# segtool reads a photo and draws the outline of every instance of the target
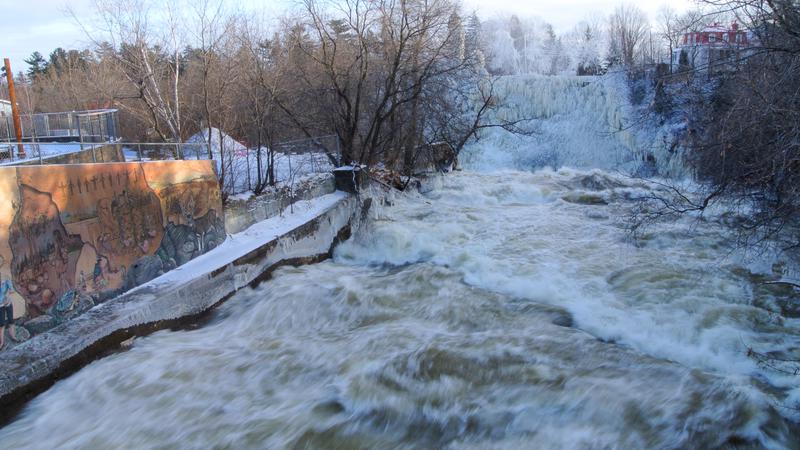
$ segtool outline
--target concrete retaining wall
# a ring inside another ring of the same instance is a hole
[[[218,249],[194,260],[183,266],[95,308],[78,317],[28,341],[0,354],[0,403],[3,407],[0,421],[9,419],[17,407],[48,387],[56,380],[73,372],[92,360],[105,354],[130,337],[196,320],[200,315],[242,288],[263,279],[280,265],[315,262],[328,257],[335,243],[349,236],[351,219],[358,210],[358,201],[354,196],[337,191],[313,202],[317,210],[306,210],[303,216],[272,219],[287,229],[275,238],[274,225],[267,221],[256,225],[234,239],[230,239]]]
[[[185,263],[222,243],[225,239],[222,205],[216,174],[210,161],[161,161],[162,162],[15,166],[0,167],[0,212],[0,302],[11,306],[16,324],[15,338],[21,340],[72,319],[93,306]],[[6,337],[6,348],[13,344],[10,327],[5,327]]]

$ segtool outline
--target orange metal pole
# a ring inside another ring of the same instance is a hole
[[[18,106],[17,104],[16,95],[11,67],[9,58],[5,58],[4,61],[8,85],[9,95],[9,99],[11,103],[13,121],[15,130],[16,137],[18,144],[18,157],[23,158],[26,156],[24,146],[22,143],[23,138],[22,133]]]

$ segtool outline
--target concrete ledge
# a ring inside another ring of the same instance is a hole
[[[342,192],[336,192],[311,201],[297,203],[294,213],[261,222],[239,234],[231,236],[218,248],[152,281],[88,311],[82,315],[5,352],[0,354],[0,423],[9,420],[22,404],[54,383],[95,359],[117,349],[120,343],[131,337],[196,321],[206,312],[244,287],[261,281],[279,266],[315,262],[327,258],[337,242],[349,236],[351,218],[359,205],[355,197]]]

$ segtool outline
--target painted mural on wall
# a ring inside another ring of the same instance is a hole
[[[6,338],[17,341],[50,328],[122,292],[145,282],[219,245],[225,237],[219,188],[210,161],[164,161],[156,162],[14,167],[0,168],[0,327],[1,344],[7,343]]]

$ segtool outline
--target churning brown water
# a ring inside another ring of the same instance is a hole
[[[773,261],[740,262],[713,221],[665,223],[635,244],[617,219],[632,207],[627,197],[649,187],[604,173],[566,170],[488,174],[458,173],[432,181],[425,194],[401,195],[373,209],[373,218],[326,263],[279,270],[271,281],[241,292],[216,311],[211,323],[192,331],[164,331],[136,340],[132,350],[97,361],[37,397],[15,422],[0,430],[1,448],[795,448],[800,446],[791,405],[800,399],[799,379],[760,368],[745,353],[747,347],[797,357],[800,346],[799,321],[779,314],[785,292],[760,288],[752,271],[769,270]]]

